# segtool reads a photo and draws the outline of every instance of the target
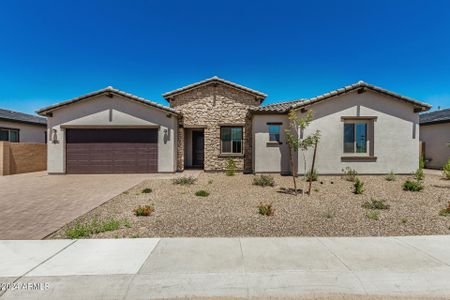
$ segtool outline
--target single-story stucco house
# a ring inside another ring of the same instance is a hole
[[[0,141],[13,142],[36,143],[46,143],[46,120],[45,118],[20,112],[4,109],[0,109]]]
[[[287,114],[292,109],[301,117],[309,110],[313,111],[314,119],[310,126],[299,135],[306,135],[317,129],[321,131],[321,138],[317,150],[316,170],[321,174],[338,174],[344,168],[348,166],[363,174],[410,173],[418,167],[419,153],[419,113],[431,109],[429,105],[363,82],[359,82],[314,98],[296,100],[261,106],[266,94],[217,77],[213,77],[163,94],[171,106],[164,106],[110,87],[41,109],[37,113],[48,118],[48,172],[57,174],[72,173],[110,173],[175,172],[190,168],[199,168],[208,171],[219,171],[224,169],[229,158],[234,160],[238,169],[248,173],[262,173],[267,172],[290,173],[289,155],[284,131],[289,125]],[[299,153],[296,159],[298,174],[304,173],[303,154]],[[305,156],[310,163],[312,154],[310,150]]]
[[[426,113],[420,114],[420,140],[422,143],[426,167],[436,169],[441,169],[447,162],[450,157],[450,109],[444,109]]]

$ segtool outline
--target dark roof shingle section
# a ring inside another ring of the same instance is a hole
[[[444,109],[426,113],[420,114],[419,118],[420,118],[419,124],[423,124],[434,123],[439,123],[450,122],[450,108],[446,109]]]
[[[41,117],[34,115],[27,114],[10,110],[0,109],[0,119],[13,121],[14,122],[20,122],[25,123],[42,125],[46,125],[47,121],[46,118]]]
[[[224,84],[232,87],[236,89],[241,90],[254,95],[262,99],[266,99],[267,95],[263,93],[246,87],[224,79],[223,79],[216,76],[191,84],[163,94],[162,96],[166,99],[170,98],[176,95],[187,91],[201,86],[204,85],[216,82]]]
[[[253,111],[271,112],[269,111],[278,112],[286,112],[290,109],[294,109],[309,105],[320,101],[347,93],[352,92],[361,88],[369,89],[375,92],[390,96],[395,98],[409,103],[414,105],[419,108],[423,111],[425,111],[431,108],[431,105],[416,100],[381,88],[367,83],[362,81],[329,92],[312,98],[306,99],[295,100],[293,104],[288,104],[291,102],[282,102],[278,103],[257,108]]]
[[[259,107],[251,108],[252,111],[266,112],[281,113],[285,113],[295,105],[302,102],[306,100],[307,99],[296,99],[298,100],[281,101],[283,102],[274,103]]]
[[[136,96],[132,94],[119,90],[110,86],[106,87],[106,88],[87,94],[65,101],[43,108],[39,109],[37,112],[38,114],[43,115],[58,108],[72,104],[85,99],[105,93],[110,93],[119,95],[125,97],[143,104],[151,106],[156,108],[162,110],[175,114],[179,114],[175,109],[168,107],[141,97]]]

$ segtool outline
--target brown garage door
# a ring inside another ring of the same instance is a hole
[[[158,153],[157,142],[157,129],[66,129],[66,172],[70,174],[103,173],[148,173],[157,172]]]

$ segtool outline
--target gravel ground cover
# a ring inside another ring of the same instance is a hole
[[[120,220],[121,224],[118,229],[104,232],[94,232],[85,237],[98,238],[144,237],[221,237],[244,236],[377,236],[450,234],[450,216],[439,216],[439,211],[447,206],[450,199],[450,182],[437,175],[426,175],[423,192],[409,192],[402,189],[403,182],[412,176],[397,176],[397,181],[388,181],[382,176],[357,176],[364,184],[364,192],[360,195],[353,194],[353,182],[349,182],[338,176],[319,176],[318,181],[313,183],[313,191],[311,196],[280,193],[280,189],[292,187],[292,178],[288,176],[273,175],[275,182],[275,187],[260,187],[252,184],[254,176],[239,174],[228,176],[222,173],[201,173],[194,185],[176,185],[170,180],[151,180],[145,181],[100,206],[52,234],[49,238],[66,238],[67,229],[81,224],[105,222],[112,219]],[[361,207],[363,203],[372,199],[384,200],[390,209],[372,210]],[[139,206],[151,205],[155,210],[148,216],[135,216],[133,211]],[[271,204],[274,211],[272,217],[258,214],[259,203]],[[201,197],[194,194],[202,189],[210,195]],[[141,192],[147,188],[152,190],[147,193]],[[300,178],[300,188],[305,184]]]

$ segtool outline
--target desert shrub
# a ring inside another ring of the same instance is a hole
[[[379,220],[379,212],[377,211],[368,211],[366,214],[367,218],[369,218],[371,220]]]
[[[332,219],[335,215],[332,211],[326,211],[326,212],[322,214],[322,216],[328,219]]]
[[[272,208],[272,204],[266,204],[260,203],[258,207],[258,210],[259,214],[267,216],[273,216],[274,212],[274,209]]]
[[[307,172],[305,176],[307,181],[309,182],[310,181],[317,181],[318,177],[318,174],[316,170],[314,169],[312,172],[310,171]]]
[[[368,201],[364,202],[362,205],[363,208],[370,209],[381,209],[379,210],[389,209],[390,207],[390,205],[383,203],[386,201],[382,200],[377,200],[372,198],[370,202]]]
[[[356,178],[356,180],[354,184],[354,193],[357,194],[362,194],[364,190],[363,188],[364,184],[363,182],[358,179],[360,178]]]
[[[136,216],[148,216],[152,213],[154,212],[154,207],[150,205],[146,205],[142,206],[140,205],[133,210],[133,211]]]
[[[274,186],[275,184],[275,182],[273,176],[267,175],[258,175],[260,176],[255,176],[253,179],[253,184],[256,185],[265,187],[266,186]]]
[[[402,224],[406,224],[407,222],[407,218],[406,217],[402,217],[400,221],[401,221]]]
[[[152,189],[150,188],[144,188],[142,191],[142,193],[151,193],[152,191]]]
[[[385,179],[388,181],[394,181],[396,180],[396,176],[394,172],[392,170],[390,173],[385,176]]]
[[[120,227],[121,222],[119,220],[112,218],[101,223],[100,227],[97,230],[99,231],[94,233],[97,233],[109,231],[113,231],[119,229]]]
[[[440,210],[439,215],[442,216],[450,216],[450,202],[449,200],[448,205],[447,207]]]
[[[421,191],[424,187],[421,181],[415,180],[417,181],[406,180],[403,185],[403,190],[407,191],[411,191],[416,192]]]
[[[417,181],[422,181],[424,178],[425,177],[423,169],[420,168],[418,169],[414,172],[414,177],[416,180]]]
[[[357,179],[357,177],[358,173],[353,169],[349,167],[344,168],[346,169],[342,169],[343,174],[343,178],[348,181],[353,182]]]
[[[132,223],[127,219],[123,219],[125,220],[123,222],[125,227],[127,228],[131,228],[132,227]]]
[[[225,170],[226,175],[229,176],[234,176],[236,172],[236,165],[235,161],[231,158],[229,158],[226,163]]]
[[[194,177],[190,176],[188,177],[180,177],[173,179],[173,184],[182,185],[191,185],[193,184],[198,180]]]
[[[70,227],[65,231],[65,235],[69,238],[74,239],[91,236],[92,234],[96,234],[109,231],[113,231],[119,229],[121,224],[120,220],[113,218],[111,218],[104,221],[98,222],[96,218],[90,222],[83,222],[85,223],[77,222],[74,226]]]
[[[208,180],[208,184],[212,184],[213,182],[213,180]]]
[[[450,180],[450,157],[447,162],[443,167],[443,173],[446,179],[449,180]]]
[[[202,190],[200,190],[196,192],[195,195],[199,197],[205,197],[209,196],[209,192]]]
[[[69,228],[65,231],[65,235],[69,238],[71,239],[75,239],[89,236],[91,233],[90,227],[85,224],[83,224],[79,222],[78,221],[75,225]]]

